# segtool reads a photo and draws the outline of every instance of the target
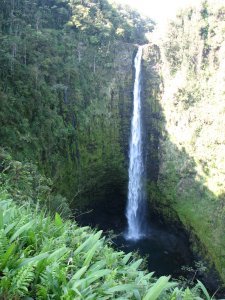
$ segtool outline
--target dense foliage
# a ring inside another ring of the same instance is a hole
[[[137,13],[121,8],[117,8],[105,0],[97,1],[34,1],[9,1],[1,0],[0,23],[0,62],[1,66],[0,73],[0,134],[1,144],[11,152],[14,158],[23,161],[32,162],[38,165],[40,170],[52,179],[54,188],[72,201],[76,205],[83,205],[97,194],[99,199],[104,199],[109,196],[107,190],[116,174],[119,184],[116,188],[120,193],[124,193],[126,178],[124,156],[129,133],[126,129],[129,123],[129,103],[124,112],[124,103],[131,100],[130,84],[132,84],[132,71],[124,72],[123,67],[132,66],[133,45],[126,43],[145,42],[144,32],[152,28],[152,23],[142,19]]]
[[[0,193],[0,291],[1,299],[23,299],[27,297],[31,299],[125,299],[141,299],[145,300],[164,299],[201,299],[200,294],[204,295],[204,299],[211,299],[200,281],[193,290],[177,288],[175,283],[169,282],[169,277],[154,278],[152,273],[148,274],[140,269],[142,259],[137,260],[132,257],[131,253],[126,255],[122,252],[115,252],[101,237],[101,231],[95,232],[87,227],[81,228],[74,223],[62,221],[60,215],[56,214],[54,220],[47,215],[37,209],[33,209],[28,205],[18,207],[3,189]]]
[[[160,132],[158,152],[159,168],[157,182],[158,191],[150,186],[151,200],[156,202],[156,206],[161,208],[165,215],[170,217],[174,220],[180,219],[193,236],[193,241],[200,240],[201,244],[200,251],[214,263],[221,276],[225,281],[225,241],[224,236],[225,214],[225,130],[225,103],[224,99],[225,89],[224,67],[225,63],[225,23],[224,19],[225,13],[225,8],[223,3],[219,1],[204,1],[201,5],[181,11],[175,20],[170,23],[166,37],[159,42],[161,57],[156,68],[161,76],[163,85],[158,94],[158,110],[161,116],[155,121]]]
[[[68,217],[72,215],[67,199],[59,194],[55,194],[53,188],[53,184],[51,179],[46,177],[40,173],[36,165],[29,162],[22,162],[13,160],[9,153],[4,150],[5,149],[0,148],[0,185],[19,205],[25,205],[26,203],[30,203],[37,204],[48,209],[48,211],[53,213],[58,212],[63,216]]]

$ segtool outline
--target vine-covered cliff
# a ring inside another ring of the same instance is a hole
[[[0,97],[1,104],[0,119],[0,132],[1,146],[10,152],[16,160],[35,163],[44,174],[52,179],[54,190],[68,198],[73,208],[97,199],[102,200],[113,196],[109,189],[124,198],[126,191],[126,165],[125,161],[129,136],[130,115],[132,104],[132,68],[135,43],[143,43],[145,39],[144,33],[153,27],[151,20],[145,20],[136,12],[110,4],[107,0],[95,1],[6,1],[2,0],[0,16],[0,39],[1,43]]]
[[[147,88],[152,84],[155,97],[152,97],[153,92],[147,91],[147,98],[152,108],[150,119],[153,124],[153,131],[149,130],[149,145],[155,139],[158,148],[152,148],[152,161],[156,155],[158,162],[158,176],[149,180],[149,195],[153,206],[171,220],[179,219],[192,234],[194,240],[199,239],[201,246],[201,251],[214,263],[222,278],[225,279],[225,243],[224,236],[225,214],[225,172],[225,103],[224,99],[225,87],[224,67],[225,59],[224,35],[225,29],[225,5],[211,5],[210,2],[204,1],[201,6],[181,11],[175,20],[170,23],[166,37],[158,43],[158,51],[156,46],[146,49],[145,68],[149,75],[146,79]],[[155,56],[158,55],[158,60],[154,63]],[[154,47],[156,52],[152,54]]]

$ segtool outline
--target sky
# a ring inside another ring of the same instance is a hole
[[[171,18],[176,15],[176,12],[178,9],[193,3],[199,2],[199,0],[113,0],[115,1],[122,4],[127,4],[139,11],[140,13],[150,17],[154,19],[157,23],[163,23],[169,18]]]

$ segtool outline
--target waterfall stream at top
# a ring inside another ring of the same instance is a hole
[[[128,195],[128,200],[127,204],[126,215],[128,223],[128,229],[126,235],[126,239],[133,240],[138,240],[145,235],[145,227],[146,223],[145,216],[145,202],[144,177],[145,171],[144,167],[143,154],[143,133],[141,113],[142,112],[141,101],[141,70],[142,54],[143,46],[139,46],[138,51],[135,58],[135,78],[133,94],[133,113],[131,127],[131,135],[129,153],[129,172]]]

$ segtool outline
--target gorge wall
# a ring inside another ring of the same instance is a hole
[[[224,68],[225,58],[224,39],[225,25],[224,21],[225,9],[224,5],[212,6],[206,1],[200,7],[189,9],[180,13],[170,25],[166,38],[156,46],[150,45],[145,48],[144,62],[145,70],[145,101],[150,104],[150,109],[146,117],[148,124],[148,136],[149,176],[148,183],[149,199],[151,207],[163,214],[166,219],[172,221],[180,220],[191,234],[193,242],[199,240],[197,249],[214,263],[222,278],[225,279],[225,241],[224,236],[225,214],[225,171],[225,104],[224,100],[225,86]]]
[[[72,209],[81,208],[95,201],[111,200],[115,195],[122,200],[126,198],[127,165],[126,158],[128,150],[130,119],[132,106],[133,58],[137,44],[145,41],[144,32],[152,29],[152,20],[145,20],[136,12],[112,5],[107,0],[95,1],[28,1],[1,1],[0,26],[1,55],[0,86],[1,111],[0,116],[0,134],[3,162],[6,152],[11,153],[15,160],[36,165],[41,174],[51,179],[51,190],[56,194],[60,194],[67,198]],[[16,182],[22,175],[21,168],[17,166]],[[60,200],[54,206],[60,206]],[[30,172],[27,167],[26,172]]]

